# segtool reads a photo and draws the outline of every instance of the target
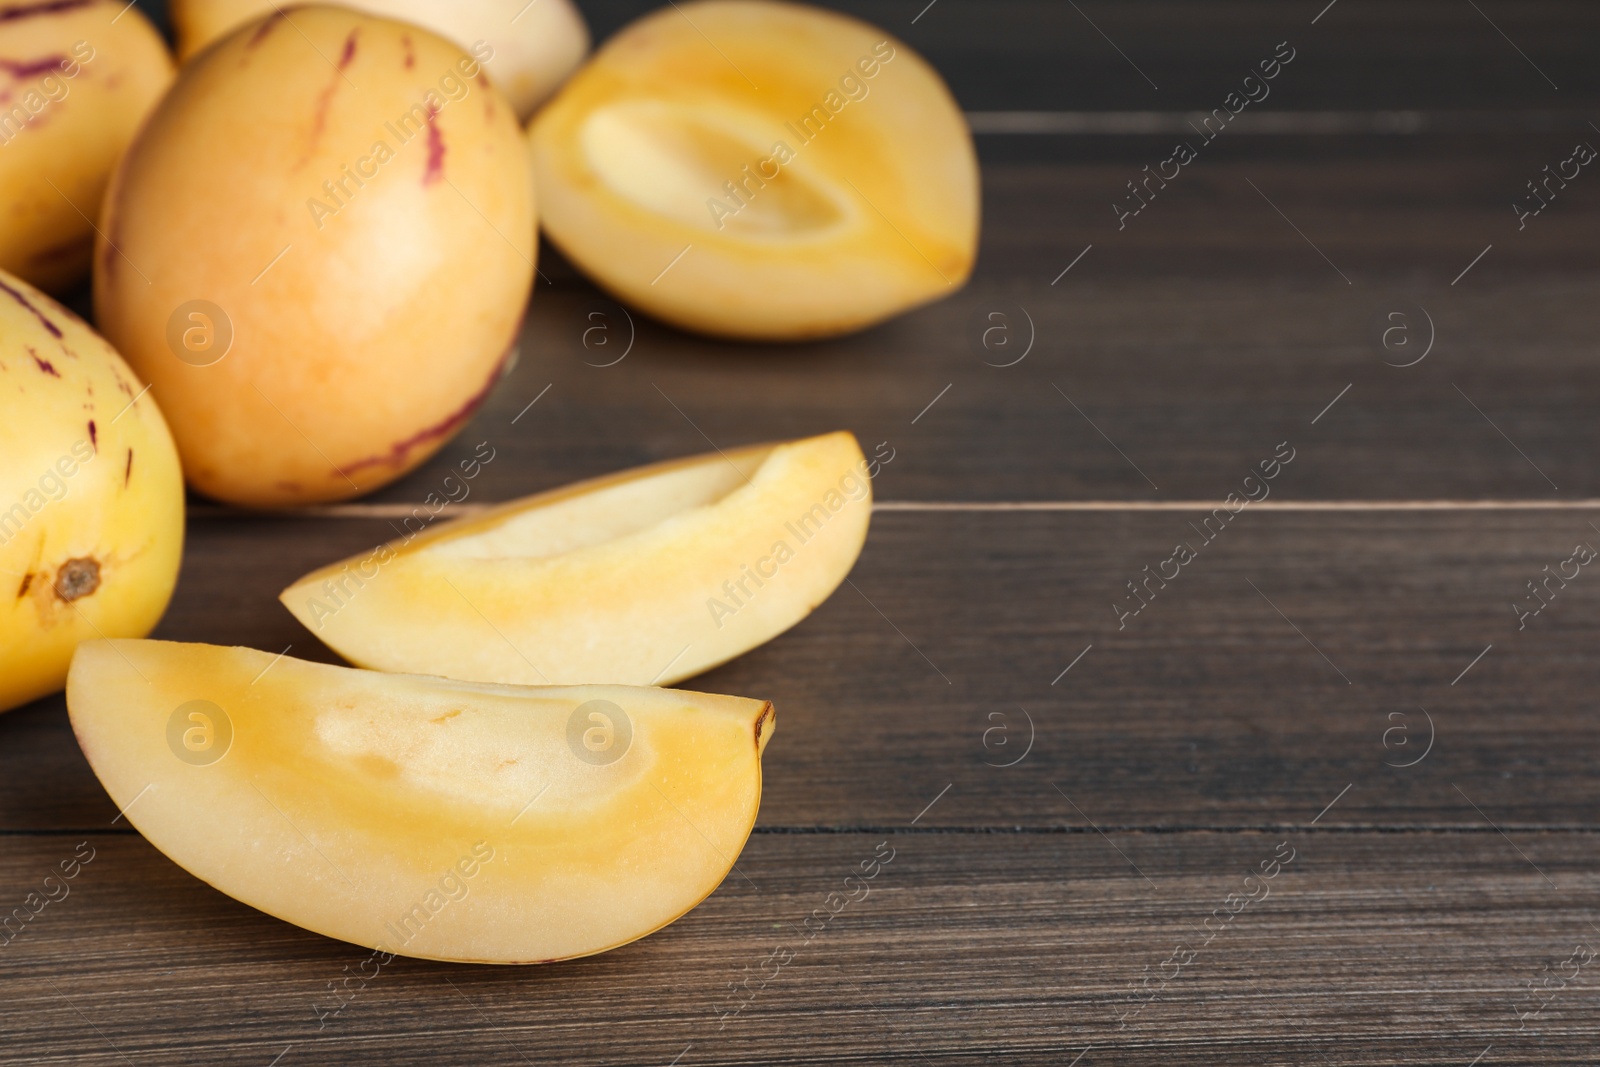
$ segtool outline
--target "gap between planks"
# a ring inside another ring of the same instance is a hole
[[[1249,505],[1251,511],[1322,512],[1515,511],[1553,511],[1600,510],[1600,497],[1568,501],[1548,501],[1509,499],[1455,500],[1373,500],[1263,501]],[[1204,512],[1224,507],[1226,502],[1198,500],[1153,501],[1078,500],[1072,501],[955,502],[951,501],[875,501],[872,506],[873,512],[962,512],[985,513],[1026,512]],[[281,511],[258,511],[208,504],[190,505],[189,517],[202,519],[258,517],[289,518],[399,519],[430,510],[425,503],[353,503],[317,506]],[[515,501],[450,505],[435,513],[441,516],[462,517],[479,514]]]

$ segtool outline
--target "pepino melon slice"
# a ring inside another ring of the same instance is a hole
[[[312,931],[396,955],[456,961],[511,963],[544,962],[601,952],[640,938],[674,921],[710,894],[727,874],[753,826],[761,791],[760,757],[775,723],[771,703],[743,698],[623,686],[519,687],[380,673],[312,663],[247,649],[143,640],[99,640],[80,645],[67,680],[67,698],[74,730],[92,767],[120,809],[150,842],[190,873],[246,904]]]

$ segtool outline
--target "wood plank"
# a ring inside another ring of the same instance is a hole
[[[1600,279],[1600,185],[1574,189],[1520,233],[1508,203],[1552,147],[1548,137],[1488,163],[1383,157],[1346,163],[1206,160],[1118,233],[1109,203],[1137,168],[1127,164],[990,167],[984,249],[975,281],[952,298],[850,338],[796,346],[708,343],[612,305],[552,255],[533,299],[517,365],[458,439],[418,471],[373,495],[376,501],[423,501],[482,440],[500,456],[470,488],[476,501],[506,499],[644,462],[757,440],[847,428],[898,456],[878,482],[881,500],[1206,499],[1221,493],[1264,442],[1314,434],[1321,443],[1282,491],[1285,499],[1538,497],[1600,497],[1600,470],[1583,460],[1600,442],[1592,412],[1600,391],[1589,349],[1600,315],[1589,296]],[[1353,388],[1314,428],[1310,423],[1347,384]]]
[[[1540,134],[1471,160],[1400,151],[1352,160],[1254,158],[1252,146],[1272,138],[1219,139],[1215,150],[1119,231],[1110,205],[1151,156],[1091,164],[988,165],[984,243],[975,280],[951,298],[849,338],[797,345],[736,345],[681,334],[610,302],[547,249],[520,346],[521,359],[458,438],[417,471],[370,496],[380,502],[420,502],[435,493],[481,440],[498,456],[469,488],[475,501],[503,500],[634,465],[734,444],[844,429],[897,457],[878,481],[879,499],[943,500],[1208,499],[1221,493],[1264,442],[1313,433],[1322,444],[1282,490],[1284,499],[1550,497],[1600,497],[1600,469],[1585,461],[1600,445],[1600,376],[1590,355],[1600,313],[1590,296],[1600,282],[1600,182],[1574,185],[1520,233],[1509,202],[1566,141]],[[1346,385],[1353,387],[1328,416],[1309,424]]]
[[[947,302],[854,338],[796,349],[753,351],[691,339],[634,316],[638,341],[623,362],[607,369],[585,364],[581,337],[588,313],[605,314],[625,341],[623,314],[582,294],[545,291],[536,297],[520,363],[462,435],[416,472],[370,496],[371,501],[416,503],[461,488],[445,479],[485,441],[497,457],[467,489],[474,503],[504,500],[643,463],[756,441],[850,428],[870,454],[894,455],[875,487],[879,500],[1170,500],[1219,498],[1266,447],[1287,438],[1317,442],[1280,490],[1283,499],[1580,499],[1600,496],[1600,470],[1586,460],[1600,444],[1592,409],[1600,398],[1600,379],[1590,358],[1596,316],[1588,296],[1600,279],[1588,272],[1495,281],[1491,290],[1452,289],[1444,282],[1343,285],[1327,279],[1089,281],[1060,293],[980,284]],[[977,338],[991,312],[1034,348],[1020,364],[996,367],[1009,351],[985,352]],[[1386,366],[1412,357],[1432,334],[1435,350],[1414,368]],[[1391,350],[1379,344],[1385,322],[1402,324]]]
[[[820,0],[821,5],[870,21],[915,46],[940,71],[963,106],[973,110],[1181,108],[1209,110],[1285,38],[1297,48],[1293,76],[1270,98],[1273,108],[1355,107],[1390,110],[1441,108],[1590,107],[1600,98],[1600,79],[1586,46],[1600,34],[1600,13],[1576,0],[1484,4],[1481,11],[1449,0],[1412,0],[1404,4],[1359,0],[1284,5],[1273,0],[1123,0],[1079,5],[1081,12],[1053,0],[987,0],[980,4],[943,0]],[[582,0],[580,6],[597,42],[659,5],[653,0]],[[135,0],[160,26],[168,27],[165,0]]]
[[[1226,0],[1192,3],[1163,0],[1099,0],[1074,6],[1049,0],[986,0],[982,3],[917,0],[827,0],[822,4],[865,19],[902,38],[922,52],[946,78],[958,100],[969,109],[1049,108],[1110,109],[1150,106],[1211,109],[1286,38],[1300,53],[1270,100],[1278,107],[1366,107],[1376,109],[1547,106],[1563,98],[1591,104],[1600,97],[1600,81],[1585,45],[1600,37],[1600,16],[1591,5],[1570,2],[1461,4],[1443,0],[1411,0],[1403,5],[1374,0],[1285,4],[1269,0]],[[633,18],[659,6],[654,0],[598,0],[581,4],[597,38],[604,38]]]
[[[918,833],[901,830],[870,834],[757,834],[720,890],[686,918],[646,940],[599,957],[540,967],[473,967],[397,959],[366,980],[350,979],[346,1006],[320,1023],[313,1004],[331,1012],[328,986],[358,971],[370,953],[258,914],[187,875],[135,835],[0,837],[0,904],[16,905],[84,840],[95,856],[5,950],[0,992],[8,1006],[0,1064],[269,1064],[421,1065],[631,1064],[972,1063],[1066,1064],[1092,1046],[1081,1064],[1466,1064],[1492,1045],[1491,1064],[1591,1064],[1600,1029],[1593,962],[1561,986],[1554,976],[1578,944],[1596,950],[1592,833],[1256,834]],[[808,940],[800,924],[841,904],[828,896],[886,841],[894,858]],[[1555,998],[1521,1030],[1514,1008],[1548,974]],[[1131,1014],[1143,978],[1158,998]],[[1265,793],[1263,804],[1291,810],[1294,801]],[[1245,883],[1266,861],[1275,878]],[[735,1001],[729,988],[749,979],[748,992]]]
[[[1153,828],[1307,826],[1330,795],[1350,784],[1351,792],[1319,826],[1600,826],[1591,759],[1600,725],[1584,712],[1599,681],[1597,583],[1583,571],[1519,632],[1511,603],[1583,541],[1600,546],[1600,511],[1308,512],[1245,510],[1207,545],[1183,512],[1043,513],[879,512],[853,579],[808,619],[779,639],[688,684],[776,701],[780,729],[766,755],[765,828],[889,827],[908,820],[934,791],[955,784],[933,823],[959,827],[1099,825]],[[313,566],[368,548],[391,532],[382,520],[222,519],[193,522],[186,573],[158,637],[245,645],[323,660],[334,656],[275,602],[276,592]],[[0,830],[105,826],[115,812],[76,751],[59,697],[0,718]],[[1201,551],[1122,631],[1112,601],[1133,608],[1124,583],[1167,560],[1180,538]],[[1030,716],[1036,739],[1026,759],[1007,769],[1025,747]],[[1277,479],[1293,478],[1298,458]]]

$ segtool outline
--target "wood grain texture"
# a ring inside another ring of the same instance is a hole
[[[1600,99],[1600,81],[1587,47],[1600,33],[1600,12],[1576,0],[1468,5],[1447,0],[1348,0],[1283,3],[1278,0],[1123,0],[1072,5],[1049,0],[820,0],[820,5],[869,21],[914,46],[937,67],[960,103],[969,110],[1045,110],[1210,109],[1284,39],[1300,52],[1295,81],[1270,98],[1273,109],[1361,108],[1366,110],[1591,107]],[[596,41],[603,41],[631,20],[662,6],[653,0],[577,0]],[[168,27],[165,0],[134,0],[162,28]]]
[[[1593,834],[1404,833],[968,834],[899,832],[755,836],[721,889],[687,917],[654,937],[597,958],[541,967],[473,967],[397,959],[368,979],[350,979],[341,1012],[328,987],[361,973],[368,951],[302,931],[245,907],[191,878],[135,835],[1,837],[0,904],[17,903],[84,840],[95,851],[64,898],[47,906],[1,954],[7,1009],[0,1064],[269,1064],[469,1063],[513,1067],[531,1064],[1067,1063],[1092,1045],[1082,1064],[1466,1064],[1492,1044],[1493,1064],[1590,1064],[1600,1017],[1591,962],[1520,1030],[1514,1007],[1579,945],[1595,948]],[[885,841],[894,857],[844,905],[830,896]],[[1247,873],[1289,850],[1274,879],[1245,882]],[[1253,897],[1231,920],[1207,917]]]
[[[779,715],[756,832],[721,889],[676,925],[613,954],[546,967],[487,968],[397,960],[371,980],[351,978],[368,953],[283,924],[209,889],[126,828],[78,752],[59,696],[0,717],[0,919],[85,841],[96,857],[15,939],[0,934],[0,1064],[905,1064],[1591,1065],[1600,1046],[1600,962],[1567,962],[1599,949],[1595,699],[1600,582],[1585,569],[1521,627],[1513,604],[1582,542],[1600,546],[1599,377],[1600,179],[1584,176],[1520,228],[1511,202],[1600,122],[1600,8],[1568,2],[1165,0],[830,1],[895,33],[932,59],[968,112],[1088,115],[1209,112],[1282,39],[1298,51],[1250,122],[1215,139],[1133,218],[1112,208],[1186,134],[981,134],[985,225],[977,274],[962,293],[849,339],[791,346],[710,343],[621,312],[546,247],[517,364],[463,434],[419,470],[339,516],[245,516],[199,502],[177,596],[157,635],[335,658],[275,602],[277,591],[310,568],[376,544],[431,493],[478,506],[675,455],[848,427],[888,461],[874,485],[881,506],[851,583],[783,637],[688,684],[775,700]],[[1282,442],[1296,449],[1271,491],[1207,542],[1186,502],[1221,500]],[[853,871],[884,842],[896,852],[869,890],[807,938]],[[1134,616],[1125,583],[1169,558],[1177,541],[1200,549]],[[657,0],[584,0],[584,13],[602,39]],[[458,465],[483,440],[496,456],[466,483]],[[1283,842],[1296,858],[1268,882],[1259,877]],[[1005,501],[1100,510],[1006,510]],[[1345,132],[1310,135],[1327,111]]]
[[[1600,184],[1577,188],[1519,233],[1508,202],[1551,149],[1543,140],[1511,156],[1465,164],[1386,158],[1339,163],[1203,161],[1118,233],[1109,204],[1136,165],[989,166],[984,248],[975,281],[950,299],[837,342],[785,346],[709,343],[625,312],[546,255],[515,367],[460,438],[414,474],[373,494],[374,501],[424,501],[482,440],[498,454],[471,488],[476,501],[502,500],[645,462],[761,440],[851,428],[871,452],[882,442],[897,455],[877,485],[880,500],[1214,499],[1263,448],[1286,437],[1318,441],[1281,492],[1284,499],[1600,498],[1600,472],[1586,460],[1600,445],[1593,409],[1600,397],[1591,339],[1600,323]],[[1349,384],[1351,391],[1313,427],[1311,422]],[[1050,284],[1089,245],[1094,245],[1058,284]]]
[[[964,107],[974,110],[1026,107],[1048,109],[1211,108],[1284,39],[1299,51],[1293,80],[1268,99],[1281,108],[1358,107],[1372,109],[1494,107],[1537,107],[1600,100],[1600,81],[1584,45],[1600,36],[1600,17],[1592,7],[1567,0],[1472,5],[1441,0],[1340,0],[1318,19],[1329,0],[1226,0],[1192,3],[1175,0],[1092,1],[1075,5],[1047,0],[825,0],[823,5],[863,18],[917,47],[939,69]],[[652,0],[601,0],[581,5],[598,39],[657,6]]]
[[[1352,783],[1351,793],[1322,824],[1351,827],[1594,826],[1600,819],[1592,756],[1600,727],[1584,711],[1600,677],[1594,656],[1600,586],[1585,570],[1520,630],[1511,603],[1583,541],[1600,547],[1600,510],[1539,512],[1305,513],[1244,510],[1207,544],[1196,531],[1203,513],[878,513],[852,580],[790,633],[684,686],[774,700],[782,727],[767,753],[764,828],[889,828],[910,818],[933,791],[957,783],[932,823],[952,827],[1111,825],[1160,829],[1307,825],[1331,794]],[[274,600],[279,589],[315,566],[365,549],[393,534],[381,520],[197,520],[176,600],[156,636],[254,647],[312,659],[336,659]],[[95,828],[115,813],[76,750],[59,697],[0,718],[0,829]],[[1113,602],[1135,606],[1124,584],[1170,557],[1180,539],[1200,553],[1121,630]],[[1299,457],[1276,480],[1295,477]]]

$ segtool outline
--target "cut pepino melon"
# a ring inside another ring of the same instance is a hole
[[[80,646],[68,677],[67,698],[73,726],[87,759],[117,805],[149,841],[187,871],[246,904],[304,928],[390,954],[443,960],[506,963],[545,962],[606,951],[649,934],[683,915],[713,891],[728,872],[753,826],[761,791],[760,758],[775,721],[770,702],[670,690],[608,686],[534,688],[470,683],[327,666],[242,648],[141,640],[101,640]]]

